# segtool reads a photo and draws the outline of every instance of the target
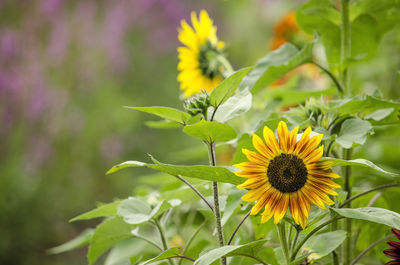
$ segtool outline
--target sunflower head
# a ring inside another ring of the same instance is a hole
[[[263,139],[254,133],[251,140],[256,151],[241,149],[249,161],[233,165],[242,170],[234,172],[238,176],[248,178],[245,182],[236,187],[250,190],[241,198],[246,202],[256,202],[250,213],[254,215],[264,208],[261,220],[262,224],[274,216],[274,223],[278,223],[284,216],[289,208],[294,221],[304,229],[310,212],[310,204],[314,204],[325,210],[325,204],[331,205],[335,203],[327,195],[338,195],[333,189],[341,187],[331,180],[340,177],[331,170],[332,163],[320,160],[323,154],[323,146],[319,146],[322,139],[322,134],[317,134],[310,138],[311,128],[307,128],[302,135],[298,135],[299,126],[289,132],[286,123],[281,121],[277,128],[278,141],[272,130],[265,126],[263,130]]]
[[[386,243],[390,246],[390,248],[383,251],[385,255],[392,259],[394,259],[393,260],[385,264],[393,265],[397,265],[396,264],[400,265],[400,241],[391,241],[390,241]],[[398,240],[400,240],[400,230],[394,229],[392,229],[392,233],[396,236]]]
[[[179,60],[178,67],[179,72],[178,77],[181,90],[183,90],[186,97],[199,93],[203,90],[210,92],[215,87],[223,80],[222,73],[224,69],[219,60],[219,56],[224,56],[223,51],[224,43],[218,40],[216,34],[216,28],[206,11],[202,10],[198,18],[195,12],[191,12],[191,17],[192,27],[188,25],[186,21],[181,21],[181,28],[178,29],[179,33],[178,38],[184,46],[178,48],[178,56]]]

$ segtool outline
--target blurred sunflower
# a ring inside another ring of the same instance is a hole
[[[301,46],[305,44],[308,38],[308,36],[300,30],[296,22],[296,15],[293,11],[286,14],[283,18],[278,21],[274,27],[274,32],[273,37],[270,43],[270,48],[273,50],[277,49],[286,42],[290,42],[296,45]]]
[[[185,96],[188,97],[194,94],[202,92],[202,90],[209,92],[219,84],[223,79],[222,72],[224,69],[220,60],[224,60],[223,53],[224,42],[218,40],[216,34],[216,28],[206,11],[202,10],[197,18],[196,13],[192,11],[191,16],[192,27],[188,25],[186,21],[181,21],[181,28],[177,29],[179,30],[178,39],[186,46],[178,48],[178,54],[179,62],[177,67],[180,72],[177,78],[180,83],[180,89],[184,91]]]
[[[400,241],[390,241],[386,243],[390,246],[390,249],[384,250],[384,254],[390,258],[395,259],[389,262],[385,264],[388,265],[400,265]],[[392,229],[392,233],[400,240],[400,230],[394,229]]]
[[[242,170],[234,172],[238,176],[248,178],[245,182],[237,186],[240,189],[250,189],[241,199],[248,202],[257,201],[250,213],[255,216],[262,208],[266,208],[262,214],[261,223],[265,222],[273,216],[276,224],[283,218],[289,206],[292,217],[295,222],[305,228],[310,211],[310,203],[314,204],[324,209],[324,203],[330,205],[334,203],[327,195],[338,195],[333,189],[341,187],[330,179],[340,177],[331,170],[332,163],[327,161],[320,161],[323,153],[323,146],[318,147],[322,139],[322,133],[310,138],[311,128],[307,128],[302,135],[301,139],[297,141],[298,126],[289,133],[286,123],[281,121],[278,126],[277,132],[279,140],[278,142],[272,130],[265,126],[263,130],[264,141],[254,133],[252,139],[253,145],[257,151],[255,152],[245,149],[241,149],[249,161],[234,165]]]

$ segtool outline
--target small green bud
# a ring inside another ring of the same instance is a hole
[[[202,92],[204,93],[195,95],[188,99],[184,102],[184,108],[188,114],[189,113],[191,116],[195,116],[199,114],[203,114],[204,117],[206,117],[208,108],[210,105],[210,96],[204,91]]]

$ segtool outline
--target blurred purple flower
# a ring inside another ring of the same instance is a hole
[[[68,44],[69,44],[68,34],[67,27],[65,21],[66,20],[56,20],[51,32],[49,40],[47,56],[49,61],[54,63],[56,64],[60,64],[64,59],[67,53]]]
[[[63,3],[63,0],[42,0],[41,3],[41,9],[43,13],[51,15],[55,14],[61,7]]]
[[[16,54],[17,50],[17,46],[18,42],[16,33],[11,31],[0,32],[0,57],[2,61],[5,60],[10,60],[14,58]]]
[[[48,160],[51,156],[53,151],[50,143],[46,136],[32,136],[29,140],[25,161],[24,165],[25,167],[25,171],[31,176],[36,174],[38,169],[48,162]]]
[[[104,139],[101,143],[101,153],[104,159],[109,160],[114,160],[116,161],[123,151],[123,145],[121,139],[117,136],[113,135]]]

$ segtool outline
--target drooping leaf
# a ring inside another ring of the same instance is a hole
[[[57,254],[69,251],[86,245],[89,244],[91,238],[94,232],[94,229],[85,229],[83,232],[76,237],[69,241],[61,245],[52,248],[48,250],[47,251],[48,254]]]
[[[341,245],[346,238],[346,232],[341,230],[337,230],[335,231],[318,234],[312,237],[304,244],[303,249],[304,250],[313,252],[313,257],[318,259],[323,257],[327,255]]]
[[[361,145],[365,143],[367,134],[372,132],[372,125],[368,121],[362,120],[358,118],[354,118],[352,119],[348,119],[344,121],[339,132],[338,136],[335,141],[343,147],[347,149],[352,148],[354,144],[361,144]]]
[[[387,171],[379,167],[372,162],[368,160],[362,159],[345,160],[327,157],[326,157],[321,160],[333,161],[333,166],[349,166],[347,165],[353,166],[351,165],[358,166],[367,167],[379,172],[393,176],[398,176],[398,174],[390,172]]]
[[[364,117],[366,119],[372,119],[376,121],[379,121],[385,118],[391,114],[394,110],[394,108],[386,108],[384,109],[380,109],[373,112],[369,114]]]
[[[167,250],[161,253],[161,254],[154,258],[146,261],[143,263],[140,264],[143,265],[144,265],[153,263],[158,261],[165,260],[171,258],[178,257],[180,254],[181,247],[179,245],[178,247],[174,247]]]
[[[177,122],[181,124],[187,124],[187,123],[191,117],[191,115],[182,111],[173,108],[167,107],[156,106],[148,107],[129,107],[127,106],[126,108],[130,109],[144,112],[152,114],[168,120]]]
[[[373,207],[364,207],[362,208],[358,208],[354,209],[350,208],[340,208],[342,209],[334,208],[330,208],[332,210],[340,215],[348,218],[364,220],[382,224],[386,225],[393,228],[400,229],[400,214],[386,209]]]
[[[236,133],[234,129],[230,126],[226,124],[218,122],[213,122],[202,120],[196,124],[185,126],[183,132],[193,137],[198,138],[205,141],[209,143],[228,141],[233,139],[236,137]]]
[[[306,45],[300,52],[293,44],[287,43],[276,50],[269,53],[263,58],[259,60],[253,70],[248,73],[243,79],[239,87],[241,89],[248,88],[253,95],[266,87],[291,70],[303,64],[310,62],[312,57],[312,49],[313,45],[311,44]]]
[[[214,88],[210,96],[210,102],[212,106],[217,107],[218,107],[230,98],[235,92],[243,78],[252,68],[253,67],[248,67],[239,70],[234,73],[222,81],[218,86]]]
[[[115,201],[115,202],[107,204],[102,205],[95,209],[88,212],[82,214],[76,217],[72,218],[69,222],[71,222],[79,220],[87,220],[100,217],[115,216],[117,215],[117,211],[118,205],[122,202],[120,201]]]
[[[89,264],[93,264],[99,257],[111,247],[117,243],[128,238],[132,237],[130,232],[134,226],[128,224],[123,221],[122,217],[117,216],[106,220],[104,222],[97,226],[91,239],[88,254],[88,258]]]
[[[305,32],[311,35],[313,35],[316,31],[321,38],[326,52],[326,54],[328,61],[331,66],[335,66],[339,64],[340,60],[340,13],[332,3],[330,0],[311,0],[302,5],[300,9],[296,12],[296,20],[299,27]]]
[[[242,114],[246,112],[251,108],[252,104],[252,95],[249,91],[248,89],[244,89],[237,94],[231,97],[217,109],[214,119],[215,121],[224,122],[225,122]]]
[[[145,167],[150,168],[167,173],[174,176],[178,175],[205,180],[229,183],[236,185],[243,183],[244,179],[235,175],[231,170],[226,167],[210,166],[199,165],[191,166],[180,166],[176,165],[164,164],[154,160],[157,164],[149,164],[141,162],[135,161],[128,161],[115,166],[110,169],[107,174],[113,173],[123,168],[130,167]]]
[[[257,258],[257,254],[267,240],[261,240],[257,241],[242,245],[230,246],[226,246],[213,249],[203,254],[195,261],[194,265],[207,265],[211,264],[215,261],[224,256],[248,256]]]

